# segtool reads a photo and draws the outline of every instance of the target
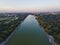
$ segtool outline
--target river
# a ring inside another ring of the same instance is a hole
[[[36,16],[30,15],[28,15],[26,19],[20,24],[22,25],[20,25],[15,29],[16,31],[15,32],[11,37],[6,43],[5,45],[51,45],[48,40],[45,32],[42,26],[40,26],[38,22],[35,17]]]

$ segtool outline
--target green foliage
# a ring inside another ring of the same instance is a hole
[[[55,37],[55,42],[56,40],[59,44],[60,42],[60,15],[45,15],[41,16],[36,16],[39,18],[37,19],[41,26],[42,25],[43,26],[45,30],[49,35],[53,35],[54,39]],[[45,17],[44,18],[44,16],[45,16]],[[48,20],[48,21],[47,22],[47,20]]]
[[[0,43],[6,39],[7,39],[7,38],[15,29],[21,22],[22,21],[26,18],[27,14],[26,16],[22,16],[18,17],[19,18],[15,20],[15,17],[11,17],[11,19],[2,21],[0,19],[0,28],[2,28],[0,32]],[[6,22],[9,21],[9,23],[5,24],[5,22]]]

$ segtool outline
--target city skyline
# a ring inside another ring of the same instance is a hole
[[[52,11],[60,11],[60,0],[0,0],[0,12],[39,12]]]

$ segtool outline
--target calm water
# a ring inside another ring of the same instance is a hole
[[[38,22],[35,18],[35,16],[31,15],[29,15],[22,23],[22,24],[17,27],[16,30],[16,31],[8,41],[5,45],[51,45],[48,40],[45,33],[43,28],[41,26],[40,27]]]

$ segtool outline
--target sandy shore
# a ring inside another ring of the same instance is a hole
[[[48,34],[47,35],[49,41],[52,45],[56,45],[55,40],[54,42],[54,37]]]

